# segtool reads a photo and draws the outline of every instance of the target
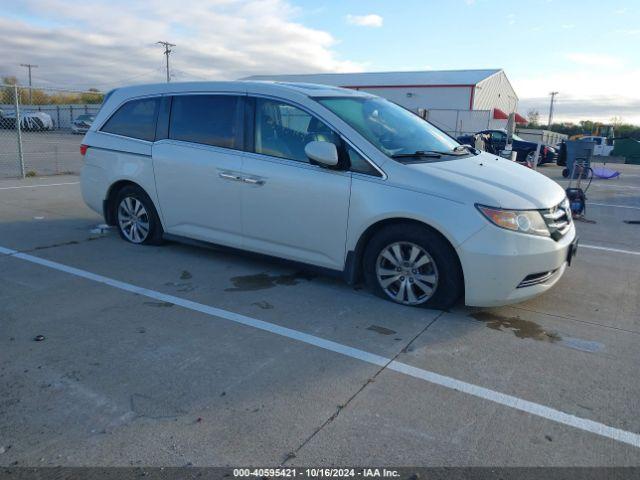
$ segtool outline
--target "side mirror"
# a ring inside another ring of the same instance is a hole
[[[324,166],[336,166],[338,163],[338,152],[336,147],[333,143],[320,141],[312,141],[305,146],[305,153],[308,158]]]

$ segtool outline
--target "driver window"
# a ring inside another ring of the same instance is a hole
[[[262,154],[308,163],[309,161],[304,150],[306,145],[312,141],[327,141],[339,146],[339,137],[324,123],[299,108],[279,101],[257,98],[256,103],[255,128],[255,152]]]
[[[496,141],[500,141],[505,139],[506,135],[504,133],[500,132],[492,132],[491,134],[492,140]]]

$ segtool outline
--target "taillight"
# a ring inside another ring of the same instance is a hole
[[[80,154],[83,156],[85,156],[88,149],[88,145],[82,144],[80,146]]]

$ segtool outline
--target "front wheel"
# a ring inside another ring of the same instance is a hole
[[[151,200],[145,192],[138,187],[132,186],[126,186],[118,192],[115,204],[116,212],[115,218],[119,233],[122,238],[134,244],[148,244],[157,245],[162,243],[162,229],[158,215]]]
[[[449,308],[459,299],[463,291],[463,278],[459,262],[455,251],[443,237],[429,228],[408,224],[401,224],[384,229],[373,237],[366,248],[363,263],[366,283],[376,295],[403,305],[420,306],[435,308]]]

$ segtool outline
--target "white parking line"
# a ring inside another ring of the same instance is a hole
[[[640,448],[640,434],[612,427],[602,423],[579,417],[539,404],[413,366],[382,356],[299,331],[232,312],[130,284],[107,277],[6,248],[0,246],[0,253],[59,271],[107,285],[118,289],[160,301],[174,304],[187,309],[255,328],[321,348],[336,353],[382,367],[386,365],[389,369],[430,383],[457,391],[581,430]]]
[[[597,203],[587,202],[588,207],[589,206],[597,206],[610,207],[621,208],[632,209],[636,209],[640,210],[640,206],[631,206],[623,205],[611,204]]]
[[[44,184],[23,185],[23,186],[0,187],[0,190],[6,190],[21,189],[28,188],[49,187],[67,185],[75,185],[81,183],[79,182],[68,182],[64,183]]]
[[[580,243],[579,248],[585,248],[590,249],[607,251],[617,253],[627,254],[634,255],[640,255],[640,251],[636,251],[620,249],[605,247],[585,244],[581,244]]]

